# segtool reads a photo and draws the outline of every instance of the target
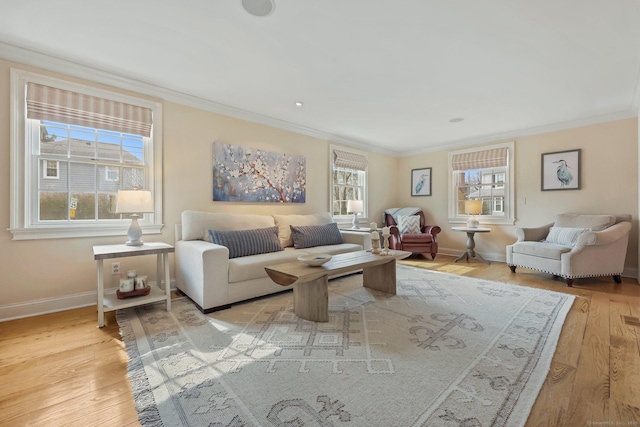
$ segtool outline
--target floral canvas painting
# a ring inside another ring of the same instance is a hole
[[[304,203],[306,195],[306,160],[304,156],[293,156],[280,153],[219,143],[213,143],[213,201],[293,203]]]

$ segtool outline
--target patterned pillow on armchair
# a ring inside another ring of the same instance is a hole
[[[415,215],[408,216],[404,216],[398,215],[398,230],[401,235],[406,234],[417,234],[421,233],[420,224],[420,217]]]

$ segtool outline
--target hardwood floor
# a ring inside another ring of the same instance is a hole
[[[439,255],[435,262],[416,256],[403,260],[402,264],[462,275],[569,293],[577,297],[564,325],[550,371],[530,415],[527,426],[592,426],[603,425],[640,426],[640,325],[636,322],[640,315],[640,288],[635,279],[623,278],[623,284],[615,284],[611,277],[576,280],[573,288],[565,287],[563,281],[553,279],[548,275],[519,268],[514,275],[503,263],[482,264],[476,261],[454,263],[454,257]],[[127,357],[113,312],[107,313],[107,325],[101,329],[97,328],[96,306],[30,318],[0,323],[0,426],[42,425],[47,426],[128,426],[139,425],[127,376]]]

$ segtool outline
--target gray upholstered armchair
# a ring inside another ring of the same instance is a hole
[[[595,215],[559,214],[554,223],[534,228],[519,228],[515,231],[518,241],[506,248],[506,259],[511,271],[515,273],[516,267],[523,267],[545,272],[564,278],[567,286],[572,286],[575,278],[612,275],[617,284],[621,282],[621,277],[624,267],[629,234],[631,227],[631,215]]]

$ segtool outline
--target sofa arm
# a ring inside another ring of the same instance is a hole
[[[346,231],[341,230],[340,232],[342,236],[344,243],[358,244],[362,246],[363,250],[367,250],[371,248],[371,233],[364,232],[360,232]]]
[[[516,242],[525,241],[540,241],[546,238],[548,234],[550,229],[554,225],[551,223],[546,225],[538,227],[527,227],[529,228],[522,227],[518,227],[516,230],[516,236],[519,240]]]
[[[176,274],[177,287],[204,310],[226,304],[228,297],[228,271],[229,251],[226,247],[199,240],[184,241],[176,241],[175,250]]]
[[[595,235],[595,241],[592,245],[604,245],[612,243],[626,236],[630,232],[631,228],[631,222],[620,222],[606,229],[601,231],[596,231],[592,233]]]

